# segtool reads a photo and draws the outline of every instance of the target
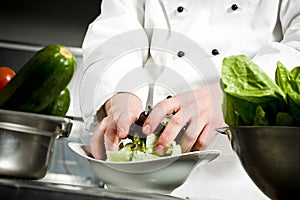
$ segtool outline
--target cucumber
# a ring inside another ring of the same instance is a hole
[[[70,92],[68,88],[65,88],[45,109],[40,112],[42,114],[58,116],[65,117],[70,105],[71,97]]]
[[[60,93],[60,92],[66,88],[72,78],[76,65],[76,61],[72,53],[64,46],[56,44],[52,44],[45,47],[36,53],[21,69],[0,92],[0,108],[4,109],[38,113],[47,107]]]

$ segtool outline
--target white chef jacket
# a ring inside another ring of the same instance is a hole
[[[154,82],[150,75],[156,74],[154,102],[155,103],[170,95],[207,85],[220,79],[223,58],[232,55],[244,54],[250,58],[264,70],[273,79],[277,61],[281,61],[289,69],[300,65],[300,0],[162,0],[103,0],[101,6],[101,14],[89,26],[82,46],[83,54],[83,64],[79,70],[77,75],[80,87],[79,92],[82,116],[90,128],[96,121],[95,114],[108,99],[117,92],[132,92],[139,96],[145,104],[148,88],[148,81]],[[222,197],[216,195],[211,198],[234,199],[231,190],[238,186],[227,182],[224,186],[223,182],[219,187],[227,190]],[[228,172],[219,172],[225,169],[225,163],[219,163],[220,170],[211,171],[212,168],[217,168],[218,162],[214,167],[207,168],[204,177],[208,174],[218,172],[218,180]],[[206,180],[205,184],[199,183],[203,189],[206,185],[216,187],[216,182],[210,183]],[[243,184],[238,181],[234,181],[239,184],[239,188],[247,196],[247,192],[241,188]],[[235,165],[229,168],[237,171],[242,167]],[[248,199],[245,196],[234,195],[238,198]],[[150,74],[145,68],[150,68]],[[233,174],[232,170],[229,174]]]
[[[101,6],[101,14],[89,26],[82,46],[83,54],[83,65],[78,73],[80,84],[80,104],[83,117],[90,124],[95,121],[95,113],[112,95],[118,92],[132,92],[136,94],[145,102],[147,95],[149,77],[143,68],[147,66],[161,75],[156,80],[154,103],[170,95],[199,87],[212,81],[217,80],[221,70],[223,58],[230,55],[245,54],[261,67],[273,78],[277,61],[281,61],[289,69],[300,65],[300,0],[229,0],[225,1],[217,0],[206,1],[202,0],[103,0]]]

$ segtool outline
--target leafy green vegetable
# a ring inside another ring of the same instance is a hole
[[[274,123],[278,126],[293,126],[293,119],[290,113],[283,112],[279,112],[276,116],[276,123]]]
[[[146,141],[140,139],[138,135],[136,134],[133,139],[133,140],[121,147],[119,151],[111,151],[107,152],[107,161],[122,162],[145,160],[155,159],[161,157],[155,153],[155,145],[157,141],[160,134],[161,133],[153,133],[148,136],[147,137]],[[167,147],[167,151],[165,155],[163,156],[177,155],[181,154],[181,149],[180,145],[173,141],[173,143]]]
[[[290,108],[289,111],[291,116],[293,120],[292,124],[297,125],[295,126],[300,126],[300,115],[299,117],[300,108],[300,67],[296,67],[290,72],[284,67],[282,63],[278,62],[277,65],[275,80],[276,82],[282,89],[286,95],[286,103],[289,108]]]
[[[221,73],[222,79],[221,84],[223,92],[223,99],[222,108],[225,121],[229,126],[248,125],[259,125],[263,126],[270,125],[279,125],[283,126],[300,125],[300,67],[296,67],[290,72],[286,69],[282,63],[278,62],[275,74],[275,82],[257,65],[244,55],[238,55],[234,56],[230,56],[224,59]]]
[[[117,151],[119,152],[113,151],[108,151],[107,154],[107,161],[118,162],[127,162],[131,160],[132,159],[132,155],[131,152],[127,151]]]
[[[258,106],[256,110],[256,114],[254,118],[254,125],[259,126],[259,125],[262,126],[267,126],[268,124],[268,122],[267,117],[265,112],[261,106]]]
[[[278,85],[283,91],[286,94],[288,90],[289,84],[289,83],[292,78],[289,73],[289,71],[282,65],[283,64],[279,62],[278,61],[277,66],[275,73],[275,81]]]

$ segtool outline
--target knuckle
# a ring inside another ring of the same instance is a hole
[[[190,141],[194,141],[195,139],[195,137],[197,137],[195,133],[196,132],[189,131],[191,130],[186,130],[184,134],[185,134],[185,136],[186,140]]]
[[[166,101],[161,101],[157,103],[157,106],[162,109],[163,109],[168,105]]]
[[[208,147],[208,143],[204,140],[206,139],[204,139],[199,136],[199,137],[193,147],[192,150],[196,151],[199,150],[206,149]]]
[[[181,126],[182,124],[182,119],[178,117],[175,117],[175,116],[171,118],[168,123],[170,123],[171,126]]]
[[[170,144],[172,142],[168,141],[171,140],[167,137],[160,137],[157,143],[158,144],[162,144],[160,145],[166,146]]]

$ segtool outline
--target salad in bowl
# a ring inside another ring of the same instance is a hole
[[[180,145],[175,140],[170,144],[164,156],[160,156],[155,153],[154,147],[158,138],[165,126],[167,122],[162,122],[155,132],[146,137],[141,132],[141,126],[138,124],[134,124],[128,138],[121,141],[119,151],[108,151],[106,160],[100,160],[93,158],[89,151],[89,147],[84,144],[73,142],[69,142],[69,147],[78,155],[87,159],[95,173],[105,184],[108,189],[127,190],[133,191],[169,194],[175,189],[184,183],[193,171],[193,170],[214,160],[220,155],[220,151],[216,150],[205,150],[186,153],[182,153]]]

